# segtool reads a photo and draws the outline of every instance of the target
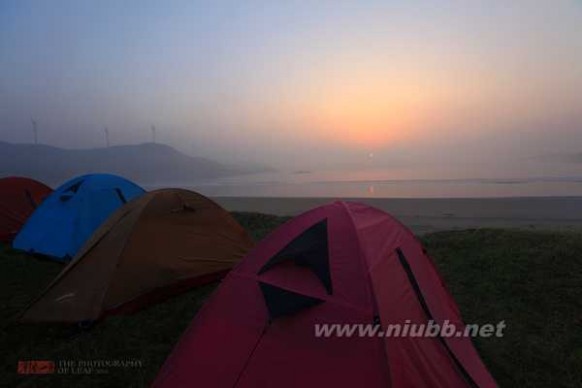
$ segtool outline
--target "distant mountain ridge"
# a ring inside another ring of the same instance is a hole
[[[123,176],[143,185],[182,183],[187,184],[202,180],[254,172],[248,169],[226,165],[204,158],[188,156],[167,145],[152,143],[146,143],[135,145],[126,145],[89,149],[65,149],[39,144],[19,144],[0,142],[0,177],[12,175],[30,177],[54,185],[59,184],[75,176],[90,173],[110,173]]]
[[[582,163],[582,153],[573,153],[575,154],[570,154],[568,155],[566,160],[570,162],[578,163]]]
[[[536,159],[544,161],[556,162],[569,163],[582,163],[582,151],[577,153],[572,153],[550,154],[542,155],[537,157]]]

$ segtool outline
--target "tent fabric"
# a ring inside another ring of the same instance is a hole
[[[441,324],[446,320],[463,328],[459,311],[430,258],[410,231],[385,212],[362,204],[347,202],[336,202],[315,209],[297,217],[280,227],[255,247],[225,279],[195,318],[170,355],[153,383],[154,387],[202,386],[225,387],[312,387],[345,386],[382,387],[492,387],[497,385],[479,357],[469,338],[448,338],[337,336],[316,338],[315,324],[379,324],[383,327],[398,323],[426,323],[430,318]],[[320,234],[322,225],[326,227],[327,241],[309,241],[314,229]],[[290,252],[288,260],[276,259],[277,263],[267,265],[282,252]],[[330,288],[326,284],[325,268],[329,268]],[[327,252],[320,251],[327,244]]]
[[[28,220],[14,240],[12,247],[32,253],[46,255],[58,261],[69,261],[109,215],[128,201],[143,194],[144,190],[137,185],[121,177],[107,174],[91,174],[75,178],[58,187],[36,210]]]
[[[46,321],[69,322],[92,321],[111,314],[135,311],[140,308],[192,287],[219,279],[248,252],[254,243],[247,233],[226,210],[204,196],[190,191],[177,189],[164,189],[147,193],[129,203],[117,211],[99,228],[77,256],[62,272],[36,301],[26,310],[22,317],[23,321]]]
[[[0,242],[6,243],[10,243],[36,208],[53,190],[42,183],[32,179],[23,177],[7,177],[0,179]]]

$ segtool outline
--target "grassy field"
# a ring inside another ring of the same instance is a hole
[[[483,359],[501,386],[560,387],[582,387],[582,233],[493,230],[484,229],[431,234],[423,237],[426,247],[437,263],[460,307],[465,321],[473,323],[495,323],[504,319],[507,326],[504,338],[475,339],[476,344]],[[130,316],[112,317],[88,330],[74,326],[16,323],[13,318],[63,268],[60,264],[26,256],[0,246],[0,347],[2,360],[0,386],[13,387],[57,386],[80,387],[141,387],[149,384],[177,340],[216,285],[210,285],[190,292]],[[104,375],[19,376],[16,372],[17,360],[47,360],[139,360],[141,368],[112,368]],[[285,219],[277,217],[238,212],[237,218],[258,240]]]

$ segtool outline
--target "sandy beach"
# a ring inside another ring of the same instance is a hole
[[[389,212],[418,234],[454,229],[495,228],[555,229],[565,230],[572,229],[582,229],[582,197],[526,197],[522,198],[454,199],[399,199],[377,198],[352,198],[347,200],[366,203]],[[333,198],[312,198],[217,197],[212,198],[230,211],[248,211],[279,215],[287,215],[292,216],[336,199]]]

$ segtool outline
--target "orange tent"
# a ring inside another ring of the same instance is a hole
[[[147,193],[128,203],[111,216],[94,234],[73,260],[23,314],[22,321],[48,321],[69,322],[92,321],[109,314],[132,311],[186,289],[219,279],[235,265],[249,250],[253,245],[251,238],[226,210],[202,195],[185,190],[175,189],[165,189]]]

